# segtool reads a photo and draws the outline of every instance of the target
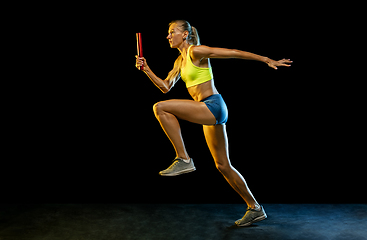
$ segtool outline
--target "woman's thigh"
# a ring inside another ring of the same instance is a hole
[[[230,163],[228,149],[228,140],[226,131],[226,127],[223,123],[223,125],[207,126],[203,126],[204,133],[207,144],[212,155],[215,161],[217,168],[220,167],[226,167],[230,166]]]
[[[204,102],[198,102],[191,100],[172,99],[172,100],[163,101],[159,102],[154,105],[154,112],[157,114],[165,112],[172,114],[178,118],[195,123],[205,125],[212,125],[216,123],[216,120],[214,116],[208,108]]]

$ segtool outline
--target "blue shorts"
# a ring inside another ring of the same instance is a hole
[[[221,95],[222,94],[214,94],[200,101],[203,102],[204,102],[208,108],[216,118],[216,125],[219,124],[224,124],[227,122],[228,116],[228,112],[227,107]]]

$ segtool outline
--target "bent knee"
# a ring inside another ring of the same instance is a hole
[[[216,168],[219,169],[217,170],[223,174],[227,173],[229,172],[231,168],[230,163],[229,165],[227,161],[227,163],[218,162],[214,163],[216,164]]]
[[[162,113],[164,108],[164,101],[162,101],[155,103],[153,106],[153,111],[156,116]]]

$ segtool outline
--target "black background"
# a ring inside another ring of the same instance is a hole
[[[192,5],[188,7],[143,3],[135,8],[116,6],[62,6],[63,10],[51,8],[45,13],[33,17],[31,23],[25,23],[19,46],[21,59],[13,60],[18,64],[9,82],[5,128],[7,132],[2,171],[2,202],[13,203],[242,203],[242,199],[231,188],[217,170],[205,142],[201,125],[180,121],[187,150],[195,162],[197,171],[177,177],[160,177],[157,172],[168,167],[175,156],[174,150],[155,118],[152,109],[154,103],[172,98],[191,99],[183,82],[179,81],[169,93],[163,95],[143,73],[135,68],[136,32],[142,32],[144,55],[155,74],[162,78],[166,77],[178,55],[178,50],[170,49],[167,39],[168,23],[174,19],[186,19],[197,28],[203,45],[240,49],[276,59],[289,58],[293,61],[292,67],[273,70],[263,63],[232,59],[212,59],[212,64],[216,86],[226,101],[229,111],[227,126],[231,162],[245,178],[252,192],[260,203],[337,203],[366,202],[360,198],[362,182],[361,171],[362,157],[356,153],[363,145],[356,140],[351,116],[345,101],[348,91],[338,80],[343,77],[345,70],[335,68],[326,57],[331,51],[327,36],[334,26],[329,24],[326,31],[323,22],[317,21],[318,10],[313,10],[305,17],[306,5],[284,3],[271,6],[258,6],[247,4],[228,6],[209,6]]]

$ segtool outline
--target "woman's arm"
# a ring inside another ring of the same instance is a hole
[[[140,69],[139,67],[143,65],[144,67],[144,71],[146,74],[151,80],[163,93],[167,93],[170,89],[169,83],[167,79],[165,80],[163,80],[155,75],[151,70],[147,64],[146,60],[144,57],[140,57],[140,59],[136,54],[136,66],[139,70]]]
[[[291,63],[293,62],[288,59],[284,59],[277,61],[275,61],[267,57],[262,56],[252,53],[244,51],[234,49],[218,48],[214,48],[202,45],[198,46],[196,46],[192,51],[192,57],[199,59],[206,58],[236,58],[250,60],[255,60],[260,61],[266,63],[271,67],[275,69],[277,69],[276,65],[277,66],[291,66],[284,63]]]

